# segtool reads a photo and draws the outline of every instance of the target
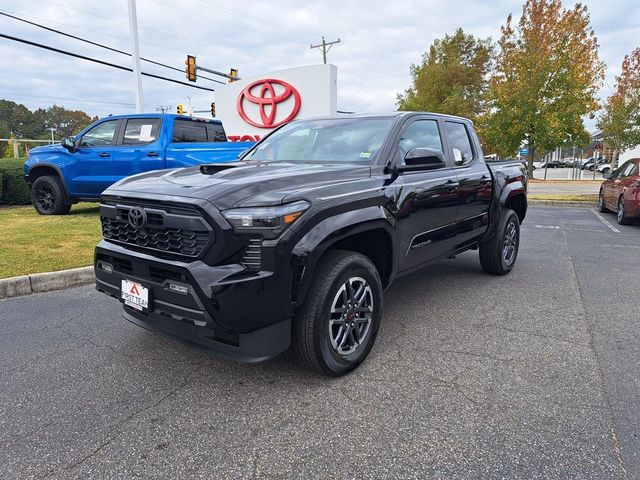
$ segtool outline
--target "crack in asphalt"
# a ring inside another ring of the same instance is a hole
[[[588,346],[593,353],[597,368],[602,390],[607,404],[610,422],[611,446],[621,472],[621,478],[628,480],[628,476],[621,450],[616,428],[616,420],[613,411],[612,402],[606,386],[604,371],[598,354],[595,347],[592,323],[589,320],[589,314],[585,305],[584,297],[579,279],[577,273],[575,262],[569,248],[566,231],[563,227],[561,230],[567,257],[570,265],[569,273],[576,287],[580,305],[583,315],[580,315],[584,320],[585,325],[589,338]]]
[[[183,389],[188,386],[192,377],[204,367],[204,363],[198,363],[195,369],[186,376],[181,384],[171,390],[157,401],[130,414],[123,419],[119,421],[112,426],[104,437],[101,443],[90,452],[79,460],[68,466],[51,470],[40,478],[47,478],[58,474],[62,471],[69,472],[85,463],[88,460],[96,456],[102,450],[118,438],[124,432],[121,430],[114,435],[112,435],[118,428],[126,424],[138,416],[148,411],[157,407]]]

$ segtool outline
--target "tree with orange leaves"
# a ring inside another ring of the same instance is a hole
[[[491,104],[491,113],[487,121],[486,135],[489,144],[496,146],[501,153],[512,154],[524,143],[529,146],[528,165],[529,175],[533,173],[533,159],[536,151],[542,153],[562,145],[586,143],[589,138],[582,121],[583,116],[598,109],[596,94],[604,75],[604,64],[599,60],[597,40],[591,27],[587,7],[579,4],[570,9],[564,9],[560,0],[527,0],[523,8],[523,12],[516,26],[510,14],[502,28],[495,73],[490,82],[489,93]]]
[[[616,87],[613,95],[608,98],[603,111],[598,119],[598,127],[602,131],[604,143],[614,151],[611,160],[612,170],[619,154],[640,144],[640,48],[636,48],[630,55],[626,55],[622,64],[621,74],[616,79]]]

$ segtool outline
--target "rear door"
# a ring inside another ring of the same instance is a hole
[[[453,120],[445,120],[445,128],[451,157],[452,157],[459,184],[458,196],[457,225],[458,242],[459,246],[472,242],[485,233],[488,225],[489,204],[492,196],[492,181],[491,172],[482,157],[482,152],[474,148],[478,143],[474,132],[466,122]]]
[[[441,169],[406,172],[399,176],[396,181],[399,191],[397,219],[398,221],[399,243],[398,261],[400,270],[407,270],[418,266],[427,261],[444,256],[453,248],[455,234],[452,228],[456,219],[458,206],[457,179],[456,173],[448,165]],[[403,127],[396,143],[395,164],[404,164],[404,155],[413,148],[430,148],[445,152],[441,123],[435,118],[425,117],[412,117]]]
[[[66,175],[72,195],[80,197],[94,198],[114,182],[112,162],[112,156],[121,121],[117,119],[105,119],[92,127],[76,139],[76,151],[72,154],[73,162],[66,167]]]
[[[160,134],[163,121],[158,117],[134,117],[132,118],[124,119],[118,137],[117,144],[112,153],[113,174],[115,181],[128,176],[143,172],[165,168]]]
[[[613,171],[610,178],[604,182],[602,187],[606,206],[615,211],[617,208],[618,199],[623,187],[622,182],[626,172],[629,167],[632,167],[632,163],[628,161]]]

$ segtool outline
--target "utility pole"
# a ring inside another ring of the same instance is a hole
[[[133,65],[133,69],[136,93],[136,113],[142,113],[143,109],[143,99],[141,73],[137,22],[136,5],[135,0],[128,0],[129,21],[130,31],[130,37]]]
[[[337,40],[330,42],[326,42],[324,36],[322,36],[322,43],[317,45],[310,45],[310,49],[318,48],[322,50],[323,58],[323,63],[326,64],[327,62],[327,54],[333,45],[341,42],[339,38]]]

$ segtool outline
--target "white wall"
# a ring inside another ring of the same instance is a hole
[[[626,161],[632,158],[640,158],[640,146],[638,146],[633,149],[627,151],[620,155],[619,161],[618,164],[620,165]]]

